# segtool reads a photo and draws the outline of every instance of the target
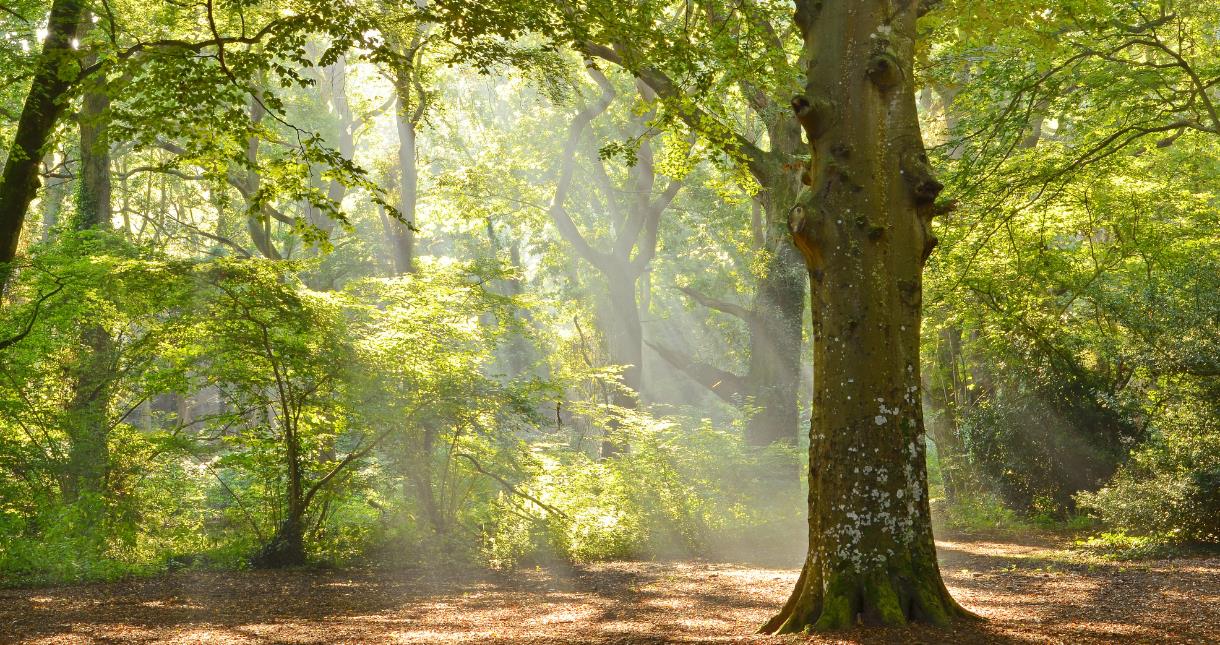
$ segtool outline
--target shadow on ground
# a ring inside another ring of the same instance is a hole
[[[686,642],[792,643],[1207,643],[1220,641],[1220,558],[1194,558],[1126,564],[1064,559],[1055,538],[1044,536],[956,536],[938,541],[945,580],[963,605],[989,619],[944,632],[918,627],[805,637],[768,638],[752,633],[783,602],[796,579],[796,568],[699,561],[615,562],[584,566],[552,566],[502,573],[479,570],[368,570],[212,573],[188,572],[121,583],[0,591],[0,643],[641,643]]]

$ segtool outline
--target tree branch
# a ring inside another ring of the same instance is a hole
[[[584,40],[579,46],[587,54],[615,64],[635,74],[674,109],[679,118],[695,131],[705,131],[709,123],[720,123],[719,119],[704,110],[689,104],[687,96],[671,78],[658,68],[648,65],[633,66],[621,55],[617,43],[614,48]],[[734,129],[726,127],[735,148],[744,156],[748,169],[765,184],[769,183],[762,178],[771,176],[777,164],[773,154],[763,150]]]
[[[561,236],[570,244],[580,256],[601,270],[607,270],[611,264],[609,256],[594,249],[583,236],[567,212],[564,206],[572,181],[575,168],[575,153],[584,130],[593,120],[607,109],[615,96],[614,88],[604,74],[589,62],[586,68],[590,76],[600,87],[602,91],[601,95],[578,113],[570,125],[568,137],[562,152],[560,172],[554,197],[548,211]]]
[[[1,351],[19,342],[30,334],[37,319],[42,305],[49,299],[57,294],[65,288],[65,284],[56,277],[56,288],[40,297],[34,304],[32,313],[23,330],[14,336],[0,341],[0,351]]]
[[[649,341],[644,342],[655,351],[667,362],[726,402],[736,406],[741,404],[747,389],[745,379],[735,374],[704,363],[697,362],[692,357],[680,352]]]
[[[500,476],[485,469],[473,456],[463,453],[455,453],[454,456],[467,460],[476,471],[495,480],[508,491],[513,494],[528,500],[538,505],[549,513],[556,515],[564,519],[572,519],[567,514],[555,507],[545,503],[533,496],[520,490],[510,482]]]
[[[758,320],[757,314],[743,306],[715,299],[692,288],[686,287],[678,287],[679,290],[702,306],[731,315],[740,319],[749,325],[754,325]]]

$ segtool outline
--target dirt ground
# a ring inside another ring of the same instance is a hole
[[[1192,558],[1115,564],[1063,556],[1055,539],[1044,537],[956,537],[938,541],[946,582],[963,605],[988,619],[941,632],[919,627],[803,637],[759,637],[751,633],[781,605],[797,576],[796,569],[701,561],[615,562],[579,567],[548,567],[505,573],[470,570],[440,574],[423,570],[392,571],[365,570],[219,573],[183,572],[146,580],[53,588],[0,590],[0,643],[643,643],[684,642],[787,643],[1220,643],[1220,558]]]

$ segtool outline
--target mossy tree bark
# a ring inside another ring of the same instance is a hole
[[[928,504],[919,366],[922,267],[935,242],[929,226],[940,187],[928,167],[917,119],[912,72],[917,2],[881,0],[798,0],[795,22],[804,39],[807,87],[792,103],[809,141],[811,161],[805,177],[808,187],[790,213],[789,226],[811,277],[815,386],[810,438],[809,551],[800,579],[784,609],[762,628],[769,633],[845,628],[859,623],[896,625],[915,620],[942,625],[969,614],[952,599],[939,574]]]

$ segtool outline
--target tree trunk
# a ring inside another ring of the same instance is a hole
[[[74,369],[73,396],[68,406],[66,420],[69,442],[68,475],[65,481],[64,500],[70,504],[85,496],[104,495],[109,462],[108,440],[110,423],[109,406],[112,396],[112,376],[114,369],[114,342],[107,330],[98,324],[88,324],[82,334],[82,350]]]
[[[254,208],[253,201],[260,189],[261,177],[257,169],[259,151],[261,142],[258,136],[250,136],[247,141],[246,155],[248,164],[246,171],[244,196],[247,208],[246,220],[247,230],[256,248],[265,259],[278,260],[283,259],[272,239],[272,219],[265,208]],[[250,118],[252,125],[258,125],[265,116],[266,110],[256,96],[252,96],[249,109]]]
[[[303,515],[290,512],[288,516],[278,525],[275,533],[271,539],[252,560],[251,564],[257,568],[280,568],[292,566],[300,566],[306,563],[303,541],[304,535]]]
[[[534,368],[538,358],[537,351],[531,340],[523,333],[513,332],[502,349],[502,356],[510,377],[518,379]],[[502,295],[516,299],[524,293],[524,286],[520,277],[515,276],[498,281]],[[492,257],[499,260],[501,256],[502,244],[495,228],[493,217],[485,218],[486,232],[491,250]],[[513,236],[508,246],[508,265],[515,271],[523,270],[519,239]],[[532,326],[533,322],[529,310],[513,308],[513,316],[517,318],[517,323],[525,327]]]
[[[252,560],[252,565],[261,568],[277,568],[303,565],[306,561],[304,549],[304,524],[306,505],[301,464],[300,445],[295,425],[286,419],[291,419],[287,406],[281,403],[285,409],[284,434],[285,462],[287,473],[287,484],[286,497],[288,502],[285,517],[277,527],[275,534]]]
[[[110,145],[108,134],[109,100],[104,85],[98,84],[84,93],[79,119],[80,157],[78,230],[102,229],[112,228]]]
[[[404,221],[387,218],[388,230],[395,273],[401,275],[412,272],[413,267],[415,236],[412,227],[415,221],[418,189],[418,177],[416,135],[416,113],[412,112],[410,104],[411,88],[410,70],[397,70],[395,77],[395,88],[398,102],[395,122],[399,139],[398,160],[399,182],[399,197],[398,208]],[[423,101],[422,97],[417,97],[416,101]]]
[[[813,293],[814,399],[810,433],[809,552],[800,578],[785,608],[762,628],[767,632],[846,628],[859,623],[898,625],[913,619],[946,626],[953,618],[968,615],[950,596],[939,574],[928,502],[919,367],[922,267],[935,242],[929,227],[934,201],[941,188],[928,167],[917,119],[912,72],[917,2],[898,7],[885,0],[828,3],[799,0],[795,20],[805,43],[807,90],[792,103],[810,141],[811,163],[806,175],[809,185],[790,214],[789,227],[809,269]]]
[[[73,502],[84,496],[99,496],[105,493],[109,459],[108,444],[111,422],[110,415],[116,345],[108,330],[96,321],[81,321],[83,325],[80,354],[74,367],[73,396],[67,410],[69,445],[68,477],[64,496],[66,501]],[[79,117],[80,165],[76,230],[109,230],[111,226],[111,180],[109,142],[108,138],[109,100],[102,85],[98,82],[85,92]]]
[[[950,326],[939,331],[934,367],[923,379],[925,405],[934,415],[928,424],[928,429],[936,446],[947,501],[951,504],[956,502],[963,486],[965,456],[959,429],[963,412],[974,404],[974,398],[967,386],[962,358],[962,330],[956,326]]]
[[[41,204],[43,210],[42,233],[42,240],[46,242],[51,240],[56,228],[59,224],[60,214],[69,189],[70,179],[60,179],[46,184]],[[56,160],[58,156],[49,152],[46,156],[47,166],[53,168],[57,166]]]
[[[85,3],[81,0],[55,0],[52,5],[46,35],[28,94],[18,121],[15,136],[6,159],[0,182],[0,292],[7,282],[10,262],[15,258],[28,208],[39,187],[38,164],[64,107],[66,96],[74,81],[76,71],[68,64],[76,59],[72,43],[82,19]]]
[[[767,266],[766,275],[760,279],[752,307],[754,316],[750,326],[750,359],[746,380],[753,406],[759,409],[748,421],[745,436],[748,445],[764,446],[779,443],[796,446],[799,418],[798,390],[800,381],[803,312],[808,277],[798,251],[785,239],[777,245]]]
[[[623,366],[621,385],[611,392],[611,402],[616,406],[626,409],[638,408],[640,393],[643,387],[643,334],[639,307],[636,296],[638,274],[633,273],[628,266],[622,266],[619,271],[608,272],[604,274],[608,284],[608,311],[603,312],[601,326],[606,334],[610,364]],[[621,451],[622,441],[609,435],[602,443],[601,454],[603,458],[613,456]]]
[[[345,56],[340,56],[327,70],[331,95],[330,102],[338,123],[337,149],[345,160],[354,160],[355,150],[355,132],[358,125],[351,109],[347,91],[347,69]],[[334,178],[329,181],[327,189],[327,199],[340,206],[347,193],[347,188],[340,179]],[[319,217],[315,215],[311,223],[329,236],[333,231],[335,223],[330,217]]]

